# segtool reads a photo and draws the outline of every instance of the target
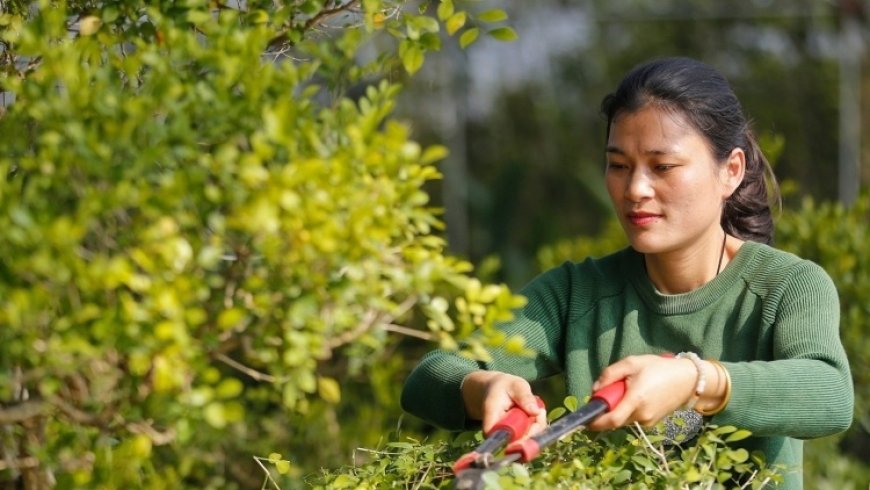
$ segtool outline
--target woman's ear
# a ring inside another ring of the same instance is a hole
[[[742,148],[734,148],[724,164],[721,167],[720,178],[723,185],[723,197],[726,199],[732,195],[742,182],[745,174],[746,166],[746,155]]]

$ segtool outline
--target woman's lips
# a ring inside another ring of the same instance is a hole
[[[627,218],[629,222],[636,226],[644,226],[649,225],[660,219],[661,215],[650,213],[628,213]]]

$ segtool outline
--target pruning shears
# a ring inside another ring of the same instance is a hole
[[[626,389],[624,380],[620,380],[593,393],[589,402],[575,411],[560,418],[541,432],[528,438],[523,438],[533,422],[531,417],[518,407],[513,408],[487,432],[485,440],[474,450],[460,457],[453,465],[453,470],[456,477],[454,488],[458,490],[478,490],[484,487],[483,475],[489,471],[494,471],[516,461],[528,462],[536,458],[543,448],[580,429],[602,414],[611,411],[622,399]],[[495,454],[505,445],[502,457],[495,458]],[[538,404],[543,409],[543,401],[538,397]]]

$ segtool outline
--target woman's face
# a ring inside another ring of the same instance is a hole
[[[606,185],[616,212],[633,248],[642,253],[657,254],[690,250],[695,245],[707,245],[706,240],[722,240],[720,221],[723,203],[736,187],[727,174],[729,165],[717,165],[705,138],[679,113],[647,105],[634,112],[620,114],[612,122],[607,148]]]

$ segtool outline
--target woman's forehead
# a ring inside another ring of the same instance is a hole
[[[670,109],[655,105],[646,105],[636,110],[617,114],[611,122],[610,134],[608,145],[619,142],[617,140],[640,138],[665,141],[678,140],[690,137],[701,137],[699,133],[681,111]]]

